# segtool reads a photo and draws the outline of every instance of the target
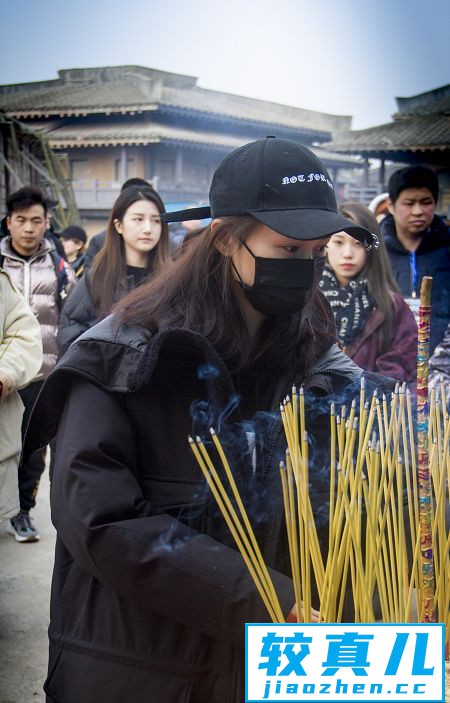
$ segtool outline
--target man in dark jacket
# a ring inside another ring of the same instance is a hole
[[[435,213],[439,189],[437,175],[429,169],[421,166],[402,168],[391,175],[388,185],[390,214],[381,223],[381,229],[386,245],[393,274],[404,298],[419,298],[422,276],[433,276],[431,304],[431,352],[442,339],[450,319],[450,235],[449,228]]]

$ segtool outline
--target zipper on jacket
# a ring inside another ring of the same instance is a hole
[[[24,290],[23,294],[29,305],[30,303],[29,297],[30,295],[31,278],[30,263],[29,261],[24,261]]]
[[[272,460],[273,454],[279,437],[282,430],[282,423],[281,417],[276,419],[277,427],[273,431],[272,436],[272,440],[268,449],[267,457],[263,467],[262,476],[263,480],[267,476]]]
[[[411,297],[416,299],[417,295],[416,289],[417,283],[417,267],[416,252],[414,251],[409,254],[410,272],[410,277]]]

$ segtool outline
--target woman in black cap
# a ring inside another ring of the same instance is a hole
[[[52,489],[52,517],[58,533],[52,593],[49,672],[45,687],[49,701],[64,703],[141,703],[146,700],[161,703],[241,703],[244,699],[244,623],[267,621],[268,614],[188,447],[189,433],[208,439],[211,425],[220,431],[286,618],[296,620],[277,463],[286,450],[277,405],[294,383],[303,384],[308,398],[325,400],[359,384],[362,371],[336,347],[333,316],[318,288],[326,243],[333,232],[346,230],[370,247],[373,235],[337,213],[333,187],[325,168],[312,152],[295,142],[269,138],[246,145],[226,157],[215,173],[210,192],[212,222],[170,266],[122,300],[114,315],[102,321],[71,346],[44,387],[28,437],[28,450],[57,431],[56,465]],[[326,531],[327,459],[318,430],[325,425],[319,412],[312,480],[313,508],[320,527]],[[209,211],[190,211],[168,215],[166,220],[206,217]],[[329,412],[325,402],[320,404],[320,413]],[[315,433],[311,411],[308,428]]]

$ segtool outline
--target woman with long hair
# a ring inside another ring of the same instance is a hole
[[[108,223],[104,245],[95,258],[92,268],[81,280],[66,302],[62,311],[58,335],[58,344],[60,353],[64,352],[77,337],[111,312],[113,306],[131,290],[159,270],[170,258],[168,227],[160,218],[165,211],[165,207],[158,193],[150,186],[130,186],[120,194],[113,206]]]
[[[417,327],[413,314],[401,295],[391,272],[385,245],[379,233],[378,224],[374,216],[362,203],[349,202],[341,205],[338,211],[345,217],[377,234],[379,238],[379,248],[367,251],[344,231],[333,234],[327,247],[327,260],[320,285],[320,289],[329,301],[335,316],[338,339],[342,349],[364,370],[377,372],[403,382],[412,383],[416,377]]]
[[[329,395],[336,399],[358,389],[362,372],[335,344],[334,318],[318,287],[326,245],[331,233],[345,229],[370,248],[373,235],[337,213],[333,186],[321,161],[305,147],[290,140],[267,138],[246,145],[227,156],[215,172],[210,191],[210,208],[167,215],[169,221],[213,217],[203,233],[192,239],[179,258],[120,302],[114,312],[70,347],[40,397],[24,453],[57,431],[57,456],[52,491],[52,516],[58,536],[52,592],[49,674],[45,686],[49,702],[134,703],[150,700],[160,703],[241,703],[244,699],[244,623],[267,621],[268,613],[189,448],[188,434],[198,435],[211,446],[210,426],[219,431],[286,618],[297,621],[278,466],[286,450],[278,407],[293,383],[302,384],[311,403],[308,419],[314,450],[314,472],[310,476],[313,510],[322,532],[327,533],[328,454],[324,451]]]

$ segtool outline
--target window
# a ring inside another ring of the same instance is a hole
[[[209,175],[208,167],[202,164],[195,163],[191,163],[185,166],[185,181],[191,185],[202,186],[208,183]]]
[[[160,162],[161,174],[161,180],[166,182],[170,182],[174,181],[175,175],[175,165],[174,161],[169,160],[165,160]]]
[[[122,180],[122,160],[119,158],[114,160],[114,180],[118,182]]]
[[[81,180],[87,178],[88,172],[88,159],[70,159],[71,180]]]
[[[117,182],[121,182],[126,180],[129,178],[137,176],[135,160],[132,158],[127,159],[127,176],[125,173],[125,162],[123,162],[121,158],[116,158],[114,161],[114,180]]]
[[[135,159],[131,158],[130,157],[127,161],[127,177],[129,178],[136,177],[141,174],[137,174],[137,169],[135,161]]]

